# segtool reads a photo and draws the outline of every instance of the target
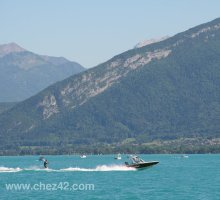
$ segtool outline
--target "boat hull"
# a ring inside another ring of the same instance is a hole
[[[134,164],[125,165],[128,167],[135,168],[139,169],[149,167],[155,165],[159,163],[158,161],[149,161],[151,162],[146,162]]]

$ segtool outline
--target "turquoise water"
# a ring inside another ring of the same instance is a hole
[[[180,155],[140,155],[145,160],[158,160],[160,164],[144,170],[139,170],[129,169],[123,166],[123,162],[127,160],[126,155],[122,155],[122,160],[114,160],[114,155],[87,156],[87,158],[82,159],[78,156],[45,156],[49,161],[49,169],[45,171],[42,167],[42,162],[38,161],[39,156],[5,157],[0,157],[0,200],[17,199],[15,200],[43,199],[47,200],[54,199],[60,199],[64,200],[68,199],[112,199],[133,200],[137,199],[156,200],[186,200],[190,199],[197,200],[220,200],[220,155],[209,155],[189,155],[189,158],[181,158]],[[10,183],[21,184],[28,184],[32,185],[41,183],[41,190],[7,190],[5,185]],[[81,184],[93,184],[93,190],[82,190],[70,189],[73,184],[78,186]],[[44,190],[42,184],[52,185],[56,190]],[[59,189],[55,187],[55,184],[59,185]]]

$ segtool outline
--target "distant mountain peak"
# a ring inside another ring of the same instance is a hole
[[[17,44],[13,42],[11,43],[9,43],[0,45],[0,57],[4,56],[11,53],[17,52],[21,52],[26,51],[25,49],[21,47]]]
[[[137,44],[136,44],[134,48],[138,48],[151,44],[162,41],[169,38],[169,36],[165,36],[160,38],[155,38],[149,39],[142,41]]]
[[[70,76],[80,72],[84,70],[82,66],[76,62],[70,61],[62,57],[45,56],[36,54],[21,47],[15,43],[6,44],[0,45],[0,94],[5,94],[0,96],[0,102],[11,102],[20,101],[26,99],[52,84],[58,81],[60,81]]]

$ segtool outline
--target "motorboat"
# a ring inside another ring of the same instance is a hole
[[[121,160],[121,154],[117,154],[114,158],[114,159],[119,160]]]
[[[159,161],[149,161],[147,162],[142,159],[138,156],[134,155],[136,156],[131,156],[133,155],[129,156],[129,158],[131,161],[131,163],[125,162],[125,165],[128,167],[136,168],[139,169],[149,167],[155,165],[159,163]]]
[[[86,155],[82,154],[81,156],[80,154],[80,158],[86,158]]]

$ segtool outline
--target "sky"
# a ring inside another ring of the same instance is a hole
[[[26,49],[38,54],[54,56],[62,56],[70,60],[75,61],[87,68],[93,67],[109,59],[114,56],[134,47],[139,42],[147,39],[158,38],[165,36],[171,36],[195,26],[212,20],[216,18],[220,17],[220,0],[120,0],[0,0],[0,44],[14,42]]]

